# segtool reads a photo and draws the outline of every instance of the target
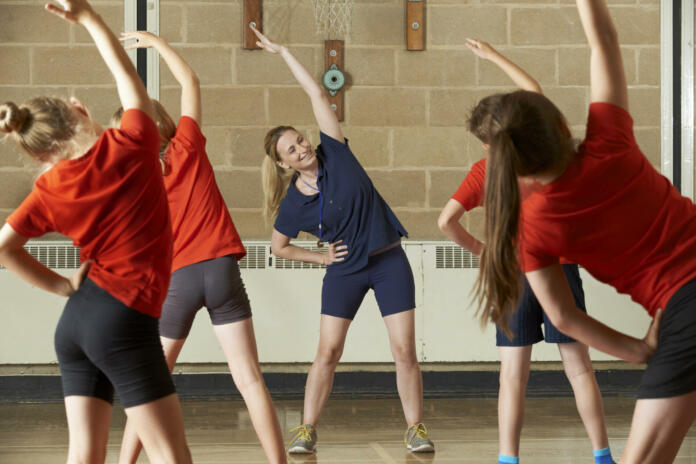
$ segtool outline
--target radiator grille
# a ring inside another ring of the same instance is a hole
[[[450,245],[446,246],[436,246],[436,269],[470,269],[479,267],[479,257],[458,246]]]
[[[238,262],[240,269],[264,269],[268,266],[266,262],[267,256],[267,245],[249,245],[245,246],[247,253],[245,257]]]
[[[80,249],[67,242],[29,242],[24,247],[32,256],[50,269],[77,269],[80,265]],[[0,266],[0,270],[4,268]]]
[[[317,264],[290,260],[282,258],[275,256],[274,261],[275,265],[273,266],[277,269],[319,269],[326,268],[326,266]],[[312,251],[324,251],[325,249],[320,249],[315,245],[298,245],[303,248]]]

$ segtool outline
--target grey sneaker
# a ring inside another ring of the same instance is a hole
[[[289,432],[297,432],[290,444],[288,450],[289,453],[294,454],[309,454],[314,452],[316,448],[317,434],[315,429],[312,425],[306,424],[292,428]]]
[[[404,442],[408,450],[416,453],[433,452],[435,451],[433,442],[428,437],[428,432],[426,426],[422,423],[418,423],[408,428],[404,436]]]

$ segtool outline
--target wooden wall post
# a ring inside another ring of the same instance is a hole
[[[407,50],[412,51],[420,51],[425,50],[425,0],[406,0],[406,30]]]

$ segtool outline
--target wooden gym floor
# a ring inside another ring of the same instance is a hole
[[[290,463],[360,464],[371,463],[405,464],[426,463],[495,463],[497,454],[497,424],[496,399],[448,399],[426,400],[424,416],[437,450],[434,455],[414,455],[406,452],[401,440],[404,424],[399,401],[395,399],[372,399],[352,400],[330,400],[319,427],[319,448],[316,456],[289,458]],[[189,443],[195,463],[264,463],[265,459],[256,438],[243,403],[237,400],[195,401],[183,401]],[[64,463],[67,455],[67,430],[62,403],[41,404],[0,404],[0,464],[27,463],[36,464]],[[571,398],[529,398],[527,402],[526,420],[522,438],[521,459],[523,464],[592,463],[591,448]],[[634,400],[627,398],[606,398],[605,405],[611,446],[616,456],[620,454],[628,433]],[[301,416],[302,401],[275,401],[281,423],[285,431],[299,423]],[[124,422],[123,411],[117,406],[114,411],[107,462],[115,464]],[[692,427],[676,462],[681,464],[696,463],[696,427]],[[143,456],[139,462],[148,462]]]

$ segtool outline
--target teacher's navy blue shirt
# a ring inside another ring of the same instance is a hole
[[[327,267],[327,271],[343,275],[362,270],[367,264],[370,253],[398,241],[402,236],[407,237],[407,232],[378,192],[367,174],[353,154],[348,146],[348,141],[344,144],[320,132],[321,143],[316,149],[319,164],[318,173],[318,187],[322,193],[309,196],[302,194],[295,186],[296,174],[289,186],[286,195],[281,204],[274,227],[278,232],[295,239],[301,230],[316,236],[325,242],[332,243],[339,240],[349,248],[345,261],[334,263]],[[321,237],[319,237],[320,203],[320,194],[323,204]]]

